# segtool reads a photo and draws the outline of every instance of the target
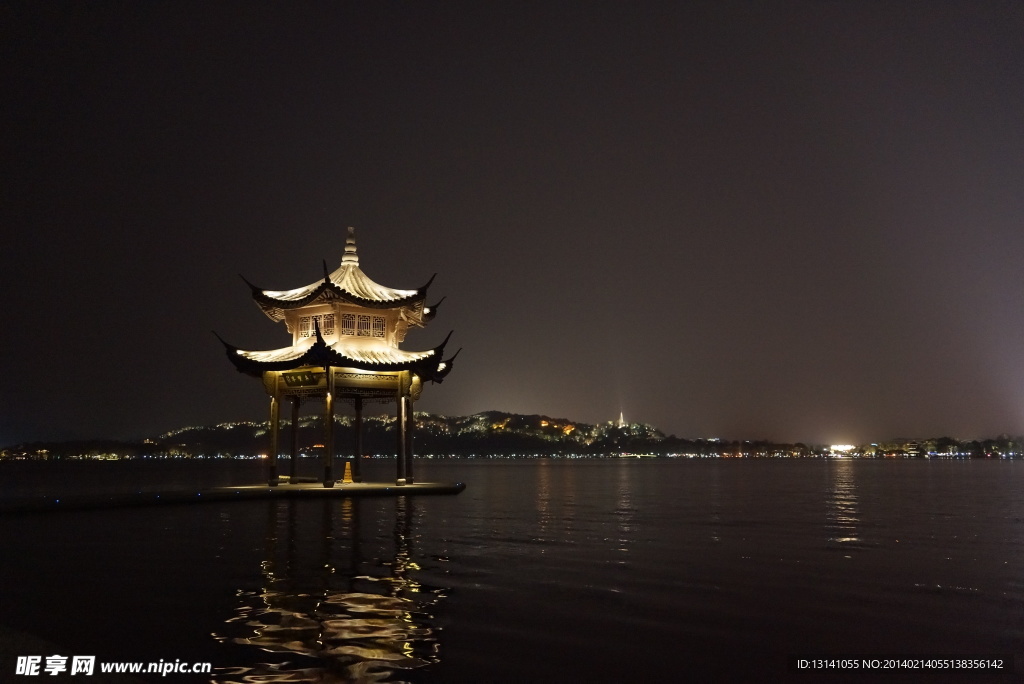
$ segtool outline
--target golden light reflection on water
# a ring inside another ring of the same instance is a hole
[[[855,465],[852,459],[836,459],[829,462],[830,482],[829,491],[826,497],[826,514],[829,546],[836,545],[847,548],[861,543],[858,528],[860,522],[859,518],[857,490],[855,476]]]
[[[552,466],[550,460],[544,459],[539,462],[537,481],[537,488],[536,505],[538,517],[538,528],[541,538],[546,538],[549,531],[552,516],[550,508],[551,494],[551,476],[550,471]]]
[[[576,527],[575,523],[577,503],[577,486],[576,481],[577,471],[573,468],[561,468],[560,475],[564,478],[562,482],[563,492],[561,498],[561,512],[559,517],[561,518],[567,531],[573,531]]]
[[[238,683],[315,682],[320,683],[401,681],[401,672],[416,669],[438,661],[438,643],[428,610],[443,596],[443,589],[423,587],[414,577],[420,566],[414,559],[414,504],[405,497],[398,497],[391,534],[385,534],[378,516],[361,521],[360,509],[373,503],[359,500],[324,501],[319,522],[309,519],[317,506],[299,506],[296,501],[270,504],[265,542],[266,559],[260,565],[261,589],[237,591],[237,611],[213,637],[222,642],[252,647],[271,653],[302,657],[230,669],[212,678],[218,684]],[[361,535],[368,527],[377,533],[364,540]]]
[[[633,502],[633,495],[632,478],[633,468],[630,463],[620,462],[618,464],[615,519],[617,524],[618,538],[617,550],[621,552],[628,552],[634,530],[633,522],[636,511]]]
[[[717,544],[722,542],[721,530],[723,522],[722,517],[723,502],[722,500],[721,473],[719,469],[714,469],[711,473],[711,480],[707,488],[707,493],[709,498],[708,505],[708,511],[710,527],[710,537],[711,541]]]

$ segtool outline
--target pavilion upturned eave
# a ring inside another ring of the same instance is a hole
[[[292,346],[274,350],[260,351],[243,350],[222,340],[228,357],[238,371],[256,377],[261,377],[265,372],[294,370],[307,367],[332,367],[381,372],[413,371],[425,380],[439,382],[450,372],[454,356],[447,360],[443,359],[444,349],[450,337],[450,333],[441,344],[431,350],[415,351],[396,349],[363,349],[346,346],[340,343],[329,345],[319,336],[313,344]]]
[[[434,276],[424,285],[414,290],[403,290],[385,287],[370,280],[355,264],[345,264],[321,280],[304,287],[283,291],[268,290],[255,285],[243,278],[251,290],[253,298],[267,316],[276,321],[283,320],[284,311],[305,307],[320,301],[338,300],[362,307],[376,309],[415,308],[417,303],[422,304],[426,299],[429,286],[434,281]],[[425,315],[424,322],[433,316]]]

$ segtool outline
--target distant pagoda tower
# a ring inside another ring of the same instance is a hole
[[[334,404],[339,400],[351,402],[354,408],[354,435],[350,462],[354,482],[361,482],[362,414],[364,402],[397,402],[397,486],[414,482],[412,462],[413,401],[419,399],[425,381],[441,383],[451,370],[456,355],[443,360],[443,353],[451,332],[439,346],[425,351],[410,351],[399,348],[410,327],[423,327],[433,319],[441,302],[425,306],[427,291],[434,278],[416,290],[393,289],[374,282],[360,269],[353,230],[350,226],[340,266],[331,273],[324,262],[324,279],[300,288],[282,291],[262,289],[246,281],[258,306],[274,322],[284,322],[293,339],[289,346],[267,351],[246,351],[223,341],[227,355],[238,371],[261,379],[270,399],[269,484],[278,485],[280,403],[285,396],[291,399],[291,482],[296,482],[298,417],[300,402],[313,398],[324,401],[323,485],[334,486]]]

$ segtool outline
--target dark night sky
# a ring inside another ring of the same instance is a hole
[[[0,125],[3,323],[0,445],[25,439],[141,436],[191,424],[265,419],[267,402],[258,383],[233,371],[211,330],[247,349],[272,349],[289,343],[286,332],[259,313],[238,273],[263,287],[285,289],[313,282],[340,260],[347,225],[356,226],[363,270],[384,285],[413,289],[438,272],[431,294],[449,296],[433,325],[410,336],[406,348],[429,348],[454,329],[451,349],[465,348],[446,384],[427,388],[416,409],[456,414],[495,409],[597,422],[625,415],[682,436],[842,442],[946,434],[964,438],[1024,433],[1024,3],[966,2],[572,3],[3,3],[0,8],[3,92]]]

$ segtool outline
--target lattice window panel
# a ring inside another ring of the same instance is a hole
[[[341,335],[356,335],[356,315],[346,313],[341,315]]]
[[[385,337],[385,317],[374,316],[372,321],[373,325],[372,334],[373,332],[373,337],[380,338]]]
[[[333,335],[335,331],[335,318],[334,314],[321,314],[323,315],[305,316],[299,318],[299,332],[298,334],[300,338],[307,338],[315,335],[315,325],[319,326],[322,335]]]
[[[367,315],[359,315],[357,319],[357,336],[371,336],[371,317]]]

